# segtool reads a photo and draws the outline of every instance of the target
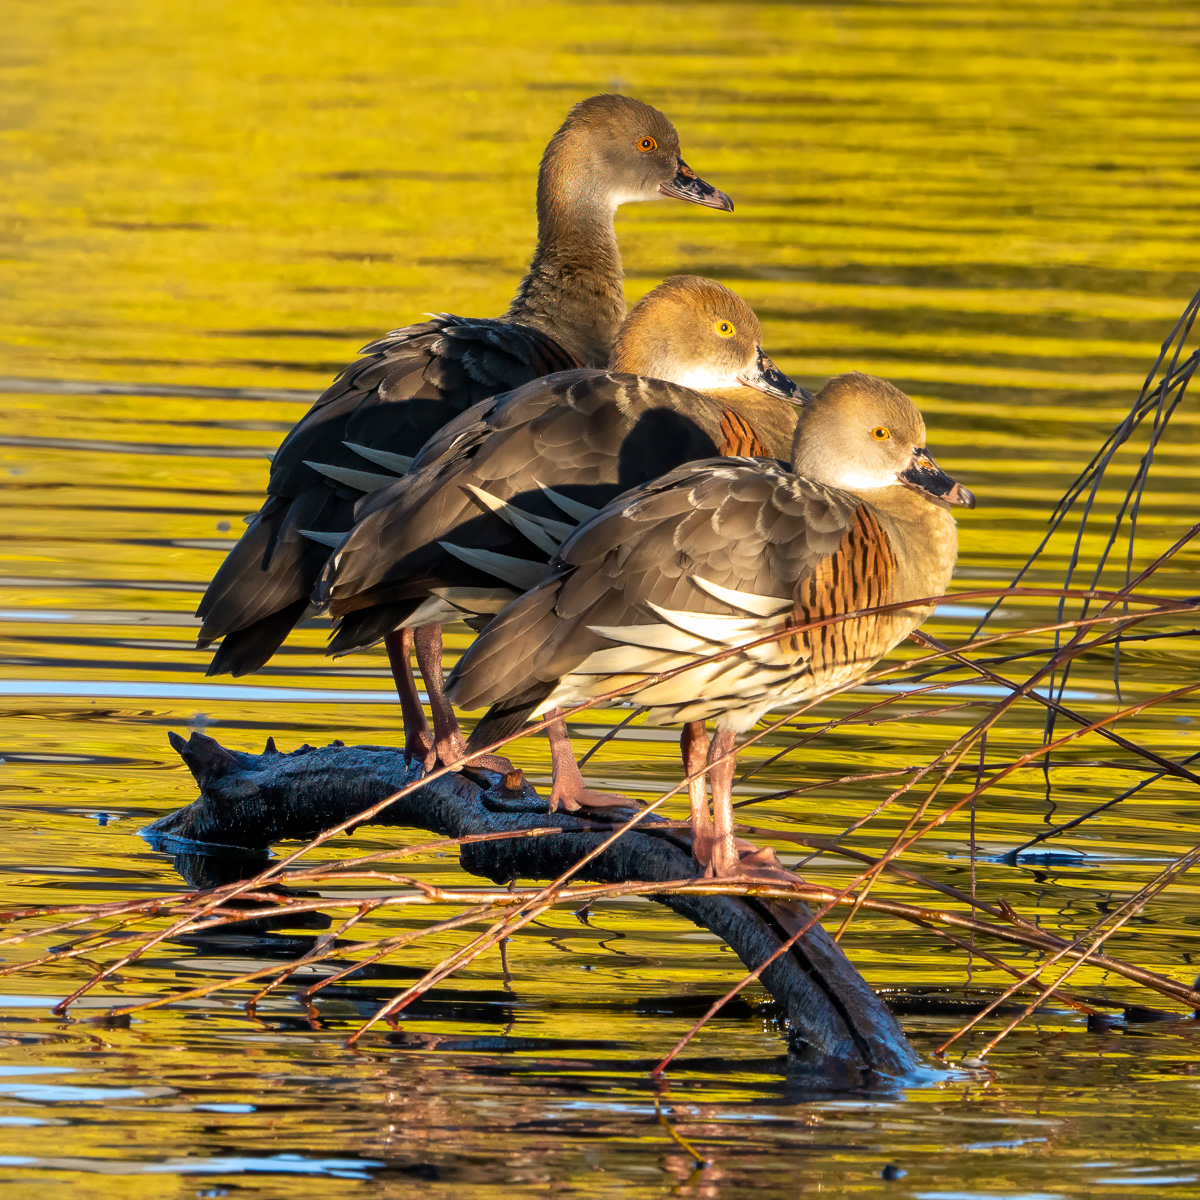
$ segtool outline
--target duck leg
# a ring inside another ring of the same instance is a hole
[[[451,704],[444,694],[444,680],[442,664],[442,633],[440,624],[432,623],[417,627],[414,638],[418,666],[424,680],[433,721],[433,736],[431,746],[426,755],[424,764],[427,772],[439,764],[452,767],[463,759],[467,752],[465,742]],[[482,755],[474,758],[467,769],[476,767],[509,775],[515,768],[508,759],[495,755]]]
[[[711,860],[714,840],[712,820],[708,804],[705,775],[701,773],[688,783],[691,817],[693,855],[697,862],[706,866]],[[710,743],[704,721],[695,721],[685,724],[681,733],[680,746],[685,775],[690,776],[703,772]]]
[[[706,874],[717,877],[748,878],[785,885],[805,882],[800,876],[785,869],[771,847],[757,847],[752,843],[736,837],[732,800],[732,785],[736,770],[736,733],[718,730],[714,735],[708,753],[709,775],[713,798],[714,820],[711,855],[706,865]],[[723,762],[714,761],[725,755],[730,756]]]
[[[742,875],[741,861],[734,834],[734,820],[732,806],[732,785],[736,769],[736,736],[733,732],[717,729],[708,749],[709,777],[712,791],[714,820],[710,856],[706,864],[707,872],[718,877],[737,876]],[[716,761],[727,755],[725,761]]]
[[[573,751],[561,708],[556,708],[545,713],[553,722],[545,728],[550,745],[553,783],[549,805],[550,811],[574,812],[584,808],[636,808],[635,802],[627,797],[611,793],[598,792],[587,788]]]
[[[405,740],[404,751],[408,758],[427,764],[427,756],[433,751],[433,741],[420,699],[411,667],[411,654],[414,640],[412,630],[406,629],[387,634],[384,640],[390,666],[401,707]]]

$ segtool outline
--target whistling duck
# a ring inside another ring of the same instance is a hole
[[[715,821],[710,821],[702,782],[691,790],[694,853],[718,877],[755,873],[755,865],[741,862],[735,841],[731,797],[736,739],[771,709],[810,699],[857,679],[931,614],[931,604],[883,612],[795,632],[656,683],[649,677],[792,626],[873,607],[942,595],[950,582],[958,548],[952,505],[974,506],[974,498],[928,456],[923,418],[909,398],[886,381],[854,372],[834,378],[801,410],[789,468],[780,462],[719,459],[685,465],[615,500],[565,542],[548,577],[497,616],[455,667],[447,694],[464,709],[494,705],[482,724],[492,734],[518,728],[525,720],[641,680],[623,699],[649,709],[649,721],[686,723],[682,743],[688,775],[703,769],[706,720],[717,727],[707,755]],[[568,742],[552,743],[556,773],[579,774]]]
[[[243,675],[264,666],[303,615],[333,543],[352,523],[353,506],[362,493],[394,481],[430,435],[473,403],[546,374],[580,366],[602,366],[625,311],[621,262],[613,227],[614,212],[621,203],[672,197],[731,212],[731,199],[702,180],[681,160],[678,133],[662,112],[627,96],[601,94],[574,106],[542,157],[537,189],[538,241],[531,265],[503,319],[470,319],[445,314],[392,332],[362,350],[363,356],[333,383],[283,441],[272,462],[266,501],[214,577],[197,610],[201,649],[223,637],[207,673]]]
[[[545,575],[551,556],[577,523],[626,490],[683,463],[717,454],[787,456],[792,442],[799,389],[763,353],[759,323],[751,308],[732,291],[711,280],[681,275],[656,287],[635,306],[617,333],[608,371],[582,370],[553,375],[476,406],[445,427],[424,449],[404,479],[363,499],[353,529],[332,557],[321,592],[338,622],[329,652],[336,654],[367,646],[399,628],[416,627],[418,658],[433,712],[436,754],[447,765],[464,755],[455,715],[441,693],[441,621],[491,616]],[[405,684],[398,669],[396,682],[403,696]]]

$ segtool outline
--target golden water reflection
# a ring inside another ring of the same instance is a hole
[[[165,732],[201,726],[236,746],[394,740],[397,721],[380,655],[324,661],[322,628],[306,627],[255,680],[205,682],[189,613],[266,481],[266,454],[362,341],[428,311],[501,312],[532,243],[532,178],[541,146],[570,101],[615,86],[662,106],[678,124],[689,161],[738,202],[732,218],[666,204],[623,210],[618,223],[632,298],[681,269],[717,275],[757,307],[773,357],[808,385],[850,365],[890,376],[926,411],[937,456],[982,498],[963,524],[962,589],[1003,583],[1038,541],[1050,506],[1129,404],[1162,338],[1200,281],[1194,198],[1200,162],[1200,14],[1180,4],[623,5],[109,4],[10,5],[0,46],[0,480],[6,519],[0,532],[1,907],[156,894],[182,887],[170,861],[135,832],[194,793]],[[282,993],[247,1019],[235,995],[165,1009],[125,1030],[60,1022],[45,1012],[90,966],[9,978],[0,1055],[0,1181],[12,1196],[82,1188],[95,1195],[260,1193],[316,1197],[370,1185],[388,1195],[586,1194],[982,1196],[1200,1194],[1194,1021],[1089,1035],[1075,1015],[1052,1010],[1002,1046],[991,1083],[949,1075],[884,1098],[812,1097],[787,1079],[780,1034],[760,993],[705,1032],[664,1096],[671,1118],[714,1162],[700,1174],[656,1122],[645,1072],[738,971],[714,940],[645,903],[610,903],[585,927],[564,911],[528,929],[509,948],[510,981],[486,958],[413,1013],[400,1038],[349,1056],[339,1042],[379,997],[455,944],[449,934],[323,1002],[319,1029]],[[978,888],[1058,931],[1082,931],[1196,840],[1192,790],[1160,782],[1067,841],[1090,858],[977,867]],[[962,721],[914,702],[907,722],[846,729],[751,779],[742,797],[920,761]],[[1049,795],[1036,771],[1016,775],[979,807],[975,834],[986,857],[1138,780],[1084,743]],[[905,925],[864,914],[845,943],[873,984],[891,988],[963,987],[965,959]],[[1162,551],[1194,517],[1197,416],[1185,405],[1157,462],[1141,519],[1141,555]],[[271,946],[233,941],[168,948],[97,990],[94,1007],[249,969]],[[1186,879],[1113,940],[1112,950],[1183,980],[1195,975],[1200,898]],[[597,786],[653,796],[679,776],[671,736],[637,728],[593,760]],[[887,792],[829,783],[817,803],[763,802],[744,814],[774,835],[836,833]],[[1134,697],[1195,679],[1194,641],[1131,648],[1123,665]],[[1197,705],[1182,702],[1133,721],[1127,731],[1174,758],[1195,752]],[[969,885],[966,821],[921,844],[910,861],[941,880]],[[1108,661],[1073,676],[1081,711],[1108,712],[1115,700]],[[988,749],[1001,762],[1039,734],[1032,710],[1010,719]],[[922,1051],[956,1027],[959,1015],[924,1011],[903,1018]],[[1193,550],[1155,580],[1177,596],[1196,592]],[[912,807],[872,822],[857,844],[878,849],[900,830]],[[942,638],[965,637],[980,613],[966,604],[931,627]],[[365,829],[330,858],[396,845],[395,832]],[[431,880],[462,880],[453,859],[429,854],[418,866]],[[1126,985],[1085,971],[1076,987],[1133,999]],[[540,744],[521,747],[536,782],[548,771]],[[812,878],[846,882],[843,866],[817,861]],[[995,988],[1002,977],[976,960],[970,982]],[[1102,516],[1120,502],[1121,479],[1101,491]],[[596,713],[575,729],[594,736],[610,718]],[[1055,546],[1043,579],[1066,561]]]

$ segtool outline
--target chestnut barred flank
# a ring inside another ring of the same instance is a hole
[[[822,561],[798,590],[790,621],[796,625],[889,604],[892,598],[892,586],[897,564],[892,544],[875,513],[865,503],[855,511],[854,521],[835,553]],[[892,614],[888,613],[837,621],[794,633],[784,641],[785,650],[809,662],[815,678],[864,662],[868,667],[891,648]]]
[[[722,440],[717,452],[723,456],[768,457],[781,457],[777,454],[772,454],[770,448],[761,441],[750,423],[733,409],[726,409],[722,415],[720,428]]]
[[[864,375],[838,376],[802,408],[791,458],[809,463],[808,478],[774,460],[713,460],[685,465],[611,503],[566,541],[548,578],[499,615],[459,662],[449,681],[450,696],[463,707],[499,706],[482,724],[484,738],[501,718],[510,727],[517,715],[514,697],[529,698],[528,716],[591,699],[617,687],[632,686],[624,700],[650,709],[649,720],[662,722],[716,721],[718,729],[745,731],[769,709],[813,698],[865,675],[872,665],[930,615],[926,605],[836,620],[841,615],[942,594],[950,581],[958,547],[948,503],[902,480],[915,455],[937,471],[925,448],[925,426],[912,402],[891,385]],[[848,485],[863,478],[877,484],[863,491]],[[736,651],[715,662],[697,663],[723,650]]]

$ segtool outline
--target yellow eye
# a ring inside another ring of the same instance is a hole
[[[653,137],[647,136],[641,139],[637,144],[639,150],[643,152],[649,152],[657,149],[657,142]]]
[[[736,331],[735,326],[730,322],[726,320],[721,320],[716,323],[714,327],[717,334],[724,338],[732,337]]]
[[[890,439],[891,435],[890,430],[885,427],[876,427],[872,432],[873,438],[878,441],[884,441]]]

